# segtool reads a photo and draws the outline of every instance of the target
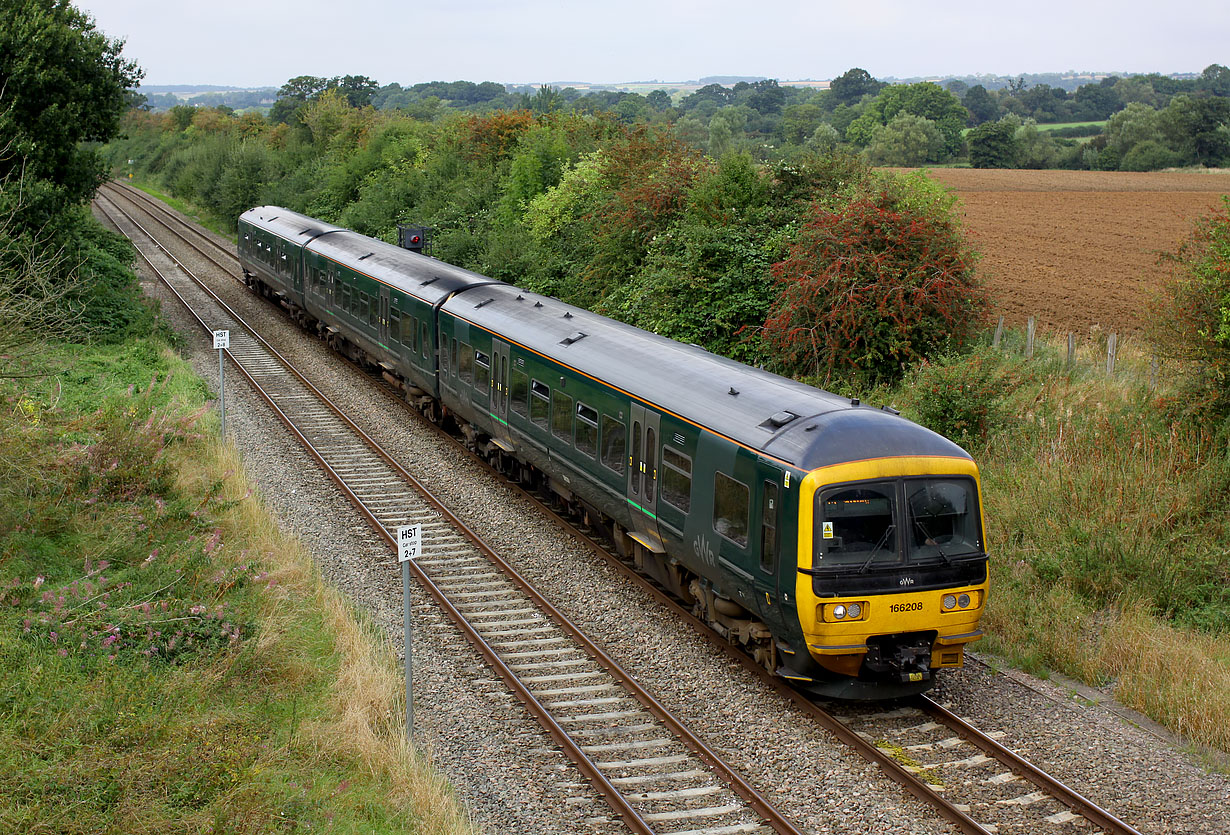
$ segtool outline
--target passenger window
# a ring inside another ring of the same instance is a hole
[[[377,324],[379,308],[379,296],[371,296],[368,298],[367,317],[369,326],[375,328]]]
[[[472,346],[466,343],[461,343],[459,357],[459,374],[462,380],[468,383],[472,382],[473,373],[474,353]]]
[[[575,446],[582,452],[591,457],[595,457],[597,453],[598,433],[598,412],[587,405],[578,402],[577,409],[575,432]]]
[[[475,352],[474,387],[484,395],[488,395],[488,390],[490,386],[490,360],[489,356],[481,352]]]
[[[778,485],[772,481],[765,481],[763,498],[762,517],[761,548],[760,563],[762,570],[769,572],[773,570],[776,558],[777,544],[778,492]]]
[[[348,314],[350,310],[350,303],[351,289],[348,285],[343,283],[341,286],[341,297],[339,307]]]
[[[530,405],[530,416],[533,423],[545,428],[547,427],[550,408],[550,388],[536,380],[531,382]]]
[[[719,472],[715,474],[714,493],[714,512],[713,527],[717,533],[741,547],[746,548],[748,541],[749,487]]]
[[[601,424],[602,440],[602,463],[608,468],[621,475],[625,472],[626,438],[626,426],[621,422],[607,415],[603,415]]]
[[[514,412],[523,416],[528,416],[529,403],[528,405],[529,380],[528,375],[514,368],[511,374],[511,407]]]
[[[555,436],[566,441],[571,441],[572,433],[573,398],[557,390],[552,397],[552,431]]]
[[[692,461],[688,456],[670,447],[664,447],[662,451],[662,496],[663,500],[685,513],[689,512],[692,475]]]

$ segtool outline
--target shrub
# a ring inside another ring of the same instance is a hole
[[[985,348],[966,357],[944,356],[931,363],[923,363],[912,373],[902,390],[908,399],[903,406],[904,413],[909,417],[963,446],[984,442],[991,433],[1006,427],[1013,413],[1007,402],[1007,396],[1015,386],[1002,353],[995,349]]]
[[[1146,140],[1134,146],[1123,157],[1120,163],[1120,171],[1155,171],[1167,168],[1181,166],[1184,160],[1182,155],[1166,147],[1156,140]]]
[[[984,316],[986,296],[974,272],[975,255],[967,245],[951,212],[951,199],[924,178],[881,179],[878,189],[835,209],[813,204],[786,257],[771,268],[780,293],[764,326],[764,341],[786,373],[818,379],[826,384],[843,375],[871,385],[899,380],[908,367],[941,351],[962,347],[972,336]]]
[[[1171,269],[1170,281],[1153,303],[1153,314],[1148,317],[1150,337],[1162,357],[1179,360],[1183,364],[1193,396],[1189,398],[1193,410],[1223,418],[1230,413],[1230,198],[1223,197],[1223,207],[1198,220],[1193,231],[1175,252],[1163,255],[1161,261]]]

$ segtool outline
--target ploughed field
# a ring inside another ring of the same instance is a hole
[[[1036,316],[1039,330],[1088,336],[1095,327],[1104,332],[1130,333],[1143,327],[1146,299],[1166,276],[1166,269],[1158,264],[1158,253],[1172,251],[1190,231],[1194,220],[1220,204],[1221,195],[1230,193],[1230,173],[1146,173],[945,169],[931,169],[929,175],[956,191],[967,234],[983,256],[978,267],[992,294],[992,316],[1003,315],[1009,326],[1023,327],[1029,315]]]

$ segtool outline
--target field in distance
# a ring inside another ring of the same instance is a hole
[[[931,177],[953,189],[961,202],[959,211],[971,239],[983,255],[979,268],[993,295],[993,316],[1003,315],[1010,326],[1022,327],[1031,314],[1037,318],[1039,330],[1087,335],[1095,324],[1105,332],[1129,333],[1140,330],[1144,319],[1144,302],[1166,273],[1157,263],[1159,253],[1172,251],[1191,230],[1193,221],[1221,203],[1221,196],[1230,193],[1230,172],[1163,172],[1149,173],[952,169],[930,169]]]

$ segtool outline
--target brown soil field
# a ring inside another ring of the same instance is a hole
[[[1089,334],[1096,326],[1104,332],[1131,333],[1142,329],[1148,296],[1166,280],[1166,269],[1158,264],[1159,253],[1170,252],[1191,232],[1193,221],[1221,203],[1221,195],[1230,194],[1230,172],[1190,173],[1146,173],[946,169],[930,169],[927,174],[955,191],[968,236],[982,255],[978,268],[992,295],[993,316],[1003,315],[1008,326],[1023,327],[1029,316],[1036,316],[1039,332]]]

